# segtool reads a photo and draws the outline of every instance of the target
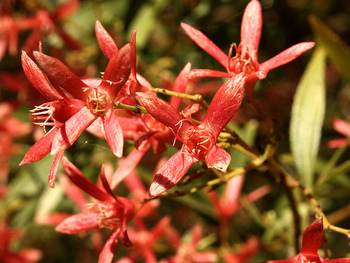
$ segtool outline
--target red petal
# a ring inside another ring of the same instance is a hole
[[[347,137],[350,137],[350,123],[344,121],[340,119],[334,119],[332,125],[335,131],[336,131],[341,134],[342,134]]]
[[[229,263],[244,262],[248,262],[252,258],[259,252],[260,248],[260,242],[259,238],[255,237],[253,237],[246,241],[240,249],[241,250],[237,253],[233,254],[227,254],[224,256],[225,260],[225,262]]]
[[[27,53],[32,54],[34,50],[36,50],[42,38],[42,31],[40,27],[34,29],[27,38],[25,42],[22,47],[22,54],[24,50]]]
[[[274,260],[263,262],[264,263],[296,263],[303,262],[297,257],[299,256],[295,256],[295,257],[287,259],[281,260]]]
[[[231,119],[239,108],[242,102],[244,95],[245,78],[244,73],[241,73],[225,82],[219,90],[218,90],[209,106],[204,119],[200,126],[205,126],[213,135],[216,140],[222,130]]]
[[[111,197],[100,189],[83,175],[78,168],[73,165],[66,157],[63,157],[63,167],[65,174],[69,177],[72,182],[89,195],[100,201],[107,201],[111,200]]]
[[[324,259],[324,262],[327,263],[350,263],[350,258],[339,258],[335,259]]]
[[[54,213],[47,215],[40,216],[35,218],[34,222],[36,223],[34,224],[45,225],[50,225],[55,226],[62,222],[66,219],[72,216],[72,214],[66,213],[65,213],[58,212]]]
[[[40,258],[41,260],[43,256],[43,252],[41,250],[32,248],[27,248],[19,251],[17,255],[18,255],[20,259],[19,260],[20,263],[27,262],[31,262],[29,263],[35,262],[39,262]],[[12,259],[8,261],[14,263],[15,263],[15,259],[13,262]]]
[[[112,232],[105,244],[102,251],[101,251],[98,263],[108,263],[112,262],[114,256],[114,252],[121,230],[120,228],[117,228],[112,231]]]
[[[11,56],[15,56],[17,53],[18,41],[19,31],[17,26],[13,23],[11,26],[11,28],[8,32],[8,52]]]
[[[58,179],[63,190],[65,194],[68,198],[72,200],[72,201],[81,211],[85,212],[85,210],[87,210],[85,206],[88,202],[86,196],[80,188],[71,181],[71,180],[64,176],[59,176]]]
[[[218,47],[207,37],[201,32],[198,30],[187,24],[183,23],[181,23],[181,25],[184,30],[189,37],[200,47],[215,59],[222,65],[226,68],[227,68],[228,56]]]
[[[98,222],[98,214],[94,214],[88,213],[90,214],[81,213],[83,214],[74,215],[68,218],[59,224],[55,229],[58,232],[66,234],[80,234],[85,233],[91,230],[99,227]]]
[[[86,101],[87,95],[84,91],[87,85],[83,82],[59,60],[52,57],[46,55],[40,52],[35,51],[34,56],[38,63],[49,79],[53,84],[59,86],[64,89],[76,98]]]
[[[151,93],[145,93],[137,92],[135,98],[140,102],[142,106],[146,108],[149,114],[158,121],[162,123],[166,126],[172,129],[173,133],[182,137],[185,131],[187,131],[192,125],[187,122],[180,114],[178,111],[169,104]]]
[[[117,116],[119,123],[124,133],[124,139],[126,134],[127,135],[129,136],[127,137],[133,139],[138,136],[140,131],[145,132],[146,130],[145,126],[141,118],[136,119],[132,119],[129,117],[127,117]]]
[[[227,182],[225,192],[223,198],[228,206],[233,207],[240,203],[239,197],[240,197],[244,182],[245,177],[242,175],[240,175],[233,178]]]
[[[82,48],[82,44],[81,46],[80,42],[65,32],[62,28],[58,27],[56,27],[56,30],[59,35],[63,41],[66,47],[72,50],[81,50]]]
[[[209,262],[218,262],[218,255],[216,253],[212,252],[195,252],[192,256],[191,261],[192,259],[192,262],[204,263]]]
[[[315,43],[313,42],[304,42],[295,45],[287,49],[276,56],[263,63],[259,65],[259,70],[264,71],[268,71],[283,65],[293,60],[299,56],[313,47],[314,47]]]
[[[56,135],[52,143],[51,155],[55,155],[58,151],[64,150],[68,148],[76,141],[79,136],[97,117],[90,112],[87,107],[83,107],[79,112],[74,115],[67,121],[64,124]]]
[[[23,165],[39,161],[40,160],[50,153],[51,149],[52,142],[54,138],[58,131],[58,129],[55,125],[48,133],[32,146],[28,152],[27,152],[22,161],[19,165]]]
[[[100,47],[104,55],[110,60],[111,60],[114,55],[118,52],[118,48],[114,41],[98,20],[97,20],[95,24],[95,31],[97,40]]]
[[[165,233],[169,226],[171,220],[169,216],[165,216],[159,221],[157,223],[153,228],[152,230],[153,240],[155,241],[159,238]]]
[[[187,64],[184,68],[179,74],[175,81],[173,91],[176,92],[181,93],[185,93],[186,88],[188,81],[188,80],[187,76],[191,69],[191,65],[192,64],[188,63]],[[173,96],[172,96],[170,101],[170,105],[174,107],[174,108],[178,110],[181,102],[181,98]]]
[[[188,79],[205,78],[203,77],[214,78],[227,78],[232,77],[232,74],[225,72],[218,71],[214,70],[204,69],[193,69],[195,70],[191,70],[188,75]]]
[[[256,72],[250,75],[246,78],[245,88],[245,92],[249,101],[251,101],[253,94],[256,83],[258,81],[258,77],[257,79],[256,74],[258,72]]]
[[[124,85],[128,79],[131,71],[131,48],[129,44],[127,44],[114,55],[110,61],[104,73],[102,82],[99,87],[106,91],[113,100],[117,95],[120,90]]]
[[[48,179],[48,183],[51,188],[54,188],[54,185],[57,172],[62,158],[64,153],[64,151],[62,151],[57,153],[54,159],[52,167],[51,167]]]
[[[27,78],[31,83],[39,92],[43,97],[49,101],[52,101],[62,99],[62,97],[55,92],[52,88],[47,81],[46,77],[44,75],[37,65],[27,56],[26,52],[22,51],[22,57],[21,55],[22,65],[23,69]]]
[[[339,148],[345,145],[346,143],[346,138],[338,138],[340,139],[335,139],[328,142],[327,143],[327,147],[330,148]]]
[[[7,45],[6,41],[4,39],[0,39],[0,62],[4,56],[6,51]]]
[[[252,203],[258,200],[266,195],[271,192],[271,188],[269,185],[265,185],[261,187],[252,191],[248,194],[246,196],[246,200],[250,203]]]
[[[123,132],[120,125],[117,117],[114,111],[110,109],[106,114],[103,119],[104,133],[105,131],[105,137],[115,156],[119,158],[121,158],[123,154],[123,147],[124,141],[123,136]]]
[[[153,179],[150,187],[149,194],[151,197],[155,197],[171,188],[176,185],[185,174],[191,166],[195,163],[199,161],[198,159],[194,157],[184,150],[183,146],[179,151],[172,156],[162,167],[158,170]]]
[[[148,147],[144,147],[141,151],[135,149],[123,160],[114,174],[111,183],[111,188],[114,189],[120,182],[124,180],[124,178],[134,171],[136,167],[139,163],[142,157],[143,157],[150,147],[150,145],[146,146]]]
[[[205,158],[206,161],[209,168],[214,168],[223,172],[226,172],[229,165],[231,161],[231,156],[224,150],[215,146],[212,149]]]
[[[245,10],[242,21],[241,30],[241,39],[242,57],[244,57],[245,53],[249,53],[253,58],[253,60],[257,61],[258,53],[258,49],[261,35],[262,23],[262,9],[259,1],[255,0],[250,1]]]
[[[131,51],[131,64],[132,62],[131,74],[134,80],[137,81],[136,64],[136,35],[137,31],[135,29],[132,33],[130,41]]]
[[[200,104],[195,103],[191,104],[187,106],[181,111],[181,113],[186,119],[190,119],[192,114],[194,114],[200,111],[203,107],[201,104]]]
[[[323,229],[323,219],[324,218],[320,217],[314,221],[309,227],[307,227],[303,234],[302,243],[302,249],[300,253],[301,254],[305,254],[305,255],[309,254],[313,254],[317,255],[317,252],[322,243]]]
[[[100,179],[101,179],[102,185],[104,189],[109,196],[114,199],[118,202],[118,201],[112,190],[113,189],[111,189],[106,177],[104,167],[105,167],[104,164],[101,168],[101,171],[99,175]]]
[[[123,234],[122,243],[124,247],[132,247],[133,245],[133,244],[130,239],[128,235],[126,228],[123,232]]]
[[[136,149],[140,151],[141,150],[148,145],[150,145],[152,143],[151,139],[152,139],[154,134],[158,132],[156,131],[150,131],[152,132],[148,132],[143,135],[135,141],[134,145],[136,148]]]
[[[68,2],[60,5],[59,5],[55,11],[54,15],[55,17],[55,19],[60,18],[60,19],[65,18],[72,14],[73,13],[78,9],[80,5],[80,1],[78,0],[72,0]]]
[[[191,240],[189,244],[190,248],[191,246],[194,251],[195,251],[199,241],[202,239],[203,235],[203,229],[201,225],[197,224],[192,228],[191,233]]]

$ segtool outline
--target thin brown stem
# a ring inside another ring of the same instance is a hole
[[[285,173],[285,176],[287,184],[290,188],[297,188],[301,189],[304,195],[309,201],[312,205],[314,209],[315,213],[318,217],[323,217],[324,230],[325,229],[329,229],[334,231],[345,235],[349,238],[350,236],[350,230],[342,228],[332,225],[329,221],[327,217],[322,210],[321,207],[312,193],[312,192],[303,186],[301,184],[298,180],[289,175],[289,174]]]
[[[280,166],[274,159],[270,159],[268,163],[269,171],[273,174],[277,181],[279,183],[282,185],[285,191],[290,204],[291,209],[293,214],[294,230],[294,247],[297,253],[299,251],[300,246],[299,241],[299,237],[301,233],[300,221],[300,217],[299,213],[297,209],[297,205],[295,201],[295,198],[293,194],[286,181],[285,174],[285,173]]]

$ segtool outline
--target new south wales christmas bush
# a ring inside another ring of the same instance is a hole
[[[276,1],[260,0],[220,1],[202,0],[172,1],[52,0],[48,1],[2,0],[0,7],[0,262],[9,263],[25,262],[176,263],[263,263],[276,262],[297,263],[350,262],[350,148],[350,49],[346,43],[350,42],[350,4],[346,1]]]

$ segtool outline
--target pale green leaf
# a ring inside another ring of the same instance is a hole
[[[157,18],[158,13],[165,8],[167,2],[160,0],[154,0],[152,4],[144,4],[138,11],[134,18],[129,27],[128,33],[129,37],[136,28],[137,32],[137,38],[136,45],[137,49],[142,49],[147,43],[153,31],[158,28],[156,23],[158,23]]]
[[[317,44],[320,44],[326,51],[327,55],[339,68],[341,72],[343,77],[350,83],[350,49],[342,39],[329,28],[321,21],[315,16],[310,16],[309,21],[315,35]]]
[[[325,111],[325,50],[319,47],[315,51],[305,71],[297,88],[293,103],[290,130],[290,140],[293,158],[301,181],[303,185],[311,189],[313,184],[313,178],[315,163],[319,147],[320,140]]]
[[[47,185],[44,190],[38,201],[38,202],[35,213],[35,217],[39,217],[41,216],[48,215],[54,212],[61,201],[63,197],[63,190],[60,184],[56,184],[54,189],[52,188]]]

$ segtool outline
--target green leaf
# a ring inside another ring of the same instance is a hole
[[[329,28],[321,21],[317,17],[312,15],[309,19],[310,24],[314,32],[316,38],[316,42],[326,50],[327,55],[339,68],[345,80],[350,83],[350,49],[342,39]]]
[[[310,60],[297,88],[293,103],[290,130],[290,140],[293,158],[301,181],[303,185],[312,190],[314,168],[320,142],[321,132],[325,111],[325,52],[323,48],[318,47]]]
[[[158,28],[157,24],[159,23],[157,19],[157,15],[165,8],[167,1],[158,0],[154,0],[152,4],[144,4],[138,11],[130,25],[128,29],[129,29],[127,34],[129,37],[136,28],[137,34],[136,49],[142,49],[146,45],[153,31]]]
[[[52,188],[47,185],[44,190],[38,201],[35,213],[35,217],[38,217],[51,214],[55,211],[58,205],[61,201],[64,193],[62,188],[60,184],[56,184],[54,189]]]

